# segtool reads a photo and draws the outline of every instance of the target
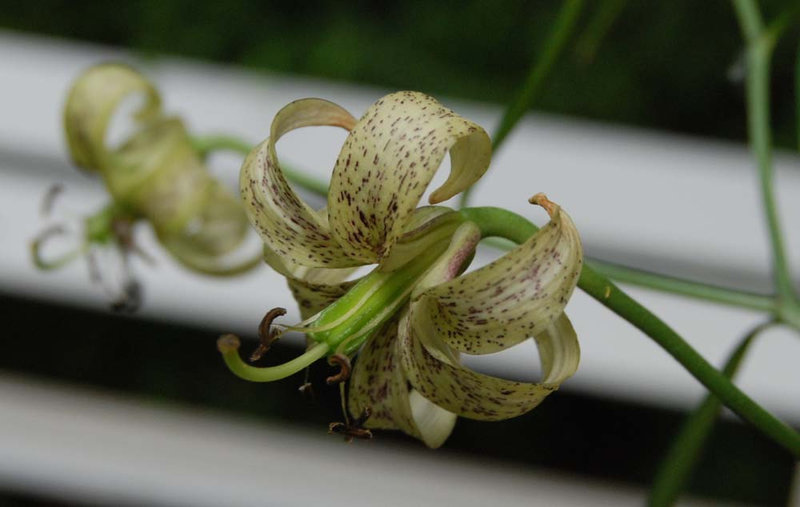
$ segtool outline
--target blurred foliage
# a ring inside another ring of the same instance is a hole
[[[560,6],[559,1],[531,2],[520,0],[431,2],[422,0],[399,2],[270,2],[251,0],[206,1],[190,0],[144,0],[129,2],[44,0],[28,2],[4,2],[0,17],[2,27],[129,47],[149,55],[170,54],[243,65],[251,68],[308,75],[499,103],[508,102],[522,81]],[[536,108],[544,111],[707,136],[744,140],[746,135],[740,53],[743,46],[730,2],[696,2],[691,0],[629,1],[624,4],[595,51],[587,51],[579,33],[547,82]],[[796,28],[786,35],[776,51],[773,78],[773,107],[776,142],[791,147],[795,138],[793,66],[797,34]],[[593,16],[599,15],[603,3],[618,0],[589,1],[578,32],[592,25]],[[768,20],[796,0],[770,0],[762,3]]]

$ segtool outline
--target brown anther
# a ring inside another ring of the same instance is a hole
[[[329,434],[340,434],[344,436],[347,443],[352,443],[354,438],[367,440],[373,438],[373,434],[369,429],[363,428],[363,424],[369,417],[371,413],[368,407],[361,416],[353,420],[351,424],[348,424],[340,422],[333,422],[329,424]]]
[[[55,201],[59,194],[63,192],[64,188],[62,184],[55,184],[50,186],[42,200],[40,213],[43,217],[47,217],[51,214]]]
[[[136,280],[130,278],[124,285],[122,294],[116,300],[112,301],[110,305],[112,311],[120,313],[135,313],[141,305],[142,301],[142,288],[140,283]]]
[[[326,379],[327,384],[331,385],[345,381],[350,377],[351,369],[351,364],[347,355],[339,353],[331,355],[328,359],[328,363],[332,366],[337,366],[341,369],[336,374],[328,377]]]
[[[133,236],[133,229],[131,221],[123,218],[114,218],[111,222],[111,227],[113,234],[119,245],[123,247],[123,249],[128,250],[132,248],[134,243]]]
[[[254,362],[260,359],[268,350],[277,337],[278,333],[271,326],[273,321],[277,318],[286,314],[286,309],[278,307],[268,311],[262,319],[258,327],[258,334],[260,343],[250,356],[250,361]]]
[[[308,401],[313,401],[315,397],[314,389],[310,382],[305,382],[299,386],[298,390],[304,397]]]

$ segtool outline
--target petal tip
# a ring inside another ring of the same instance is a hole
[[[529,203],[540,206],[546,210],[551,217],[558,211],[559,207],[557,204],[551,201],[547,198],[546,194],[540,192],[536,194],[529,199]]]

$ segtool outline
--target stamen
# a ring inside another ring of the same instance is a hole
[[[326,379],[327,384],[331,385],[337,383],[345,382],[350,376],[351,370],[351,363],[347,355],[339,353],[331,355],[328,359],[328,363],[332,366],[337,366],[341,369],[336,374],[328,377]]]
[[[51,270],[59,268],[69,263],[81,255],[85,249],[85,244],[52,260],[45,260],[42,254],[42,249],[45,242],[50,238],[61,235],[66,235],[68,231],[61,225],[54,225],[43,230],[40,234],[35,237],[30,246],[32,258],[37,268],[44,270]]]
[[[112,311],[120,313],[135,313],[141,305],[142,299],[142,288],[140,283],[134,279],[128,279],[123,286],[123,292],[119,298],[111,303],[111,307]]]
[[[263,317],[258,327],[258,334],[260,343],[250,356],[250,362],[254,362],[258,360],[268,351],[272,344],[280,335],[276,330],[272,329],[272,322],[278,317],[286,314],[286,309],[278,307],[270,310]]]
[[[136,242],[133,234],[134,222],[127,218],[114,217],[111,221],[110,225],[112,234],[115,241],[124,252],[128,252],[136,254],[149,265],[156,265],[156,259],[141,248]]]
[[[62,193],[64,189],[63,185],[58,183],[50,186],[44,196],[42,200],[40,212],[43,217],[47,217],[51,214],[56,198]]]
[[[324,356],[329,352],[328,344],[320,343],[309,349],[305,353],[286,363],[272,367],[256,367],[246,364],[241,358],[238,352],[241,343],[239,338],[232,334],[227,334],[220,337],[217,342],[217,347],[229,369],[236,375],[245,380],[256,382],[268,382],[282,379],[300,371]]]
[[[302,394],[307,401],[314,401],[315,395],[312,384],[306,380],[303,384],[298,387],[298,391]]]
[[[333,422],[329,424],[329,434],[340,434],[345,436],[345,441],[351,444],[354,438],[363,439],[372,439],[374,434],[368,429],[362,427],[371,414],[370,408],[366,408],[364,412],[357,418],[352,421],[352,423]]]

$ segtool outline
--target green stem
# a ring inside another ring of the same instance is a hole
[[[246,155],[252,150],[254,145],[233,136],[219,135],[192,137],[192,143],[195,149],[200,155],[204,157],[209,153],[213,151],[230,151]],[[289,168],[282,164],[282,170],[287,180],[310,192],[327,199],[328,191],[328,184],[314,177],[297,170]]]
[[[518,94],[507,107],[502,118],[499,126],[493,137],[493,152],[498,151],[508,135],[529,108],[537,96],[542,84],[561,53],[567,41],[573,32],[583,4],[583,0],[565,0],[556,20],[541,52],[536,58],[535,64],[532,65],[526,80]],[[474,185],[462,193],[459,206],[463,207],[468,205]]]
[[[666,507],[674,504],[696,464],[707,438],[722,408],[722,404],[718,398],[712,394],[708,394],[701,404],[687,417],[678,435],[660,466],[650,493],[648,504],[652,507]],[[755,337],[775,322],[766,322],[757,326],[746,335],[728,359],[721,373],[730,379],[734,377],[747,351]]]
[[[774,315],[777,311],[774,299],[768,296],[722,287],[641,270],[586,257],[586,263],[599,273],[616,281],[669,293],[682,295],[701,300],[724,304],[730,306],[762,311]],[[496,248],[503,250],[511,250],[516,244],[500,238],[489,238],[485,242]]]
[[[584,265],[578,284],[583,291],[615,313],[642,331],[672,356],[699,381],[718,397],[729,408],[795,455],[800,457],[800,434],[776,418],[741,391],[707,361],[678,334],[659,318],[616,286],[613,282],[590,267]],[[483,207],[463,209],[462,214],[480,227],[483,236],[499,236],[521,244],[539,229],[526,219],[510,211],[498,208]]]
[[[778,36],[787,22],[787,16],[782,16],[777,24],[769,30],[765,29],[759,10],[754,0],[732,0],[746,43],[746,78],[748,129],[751,147],[757,161],[763,206],[770,237],[772,252],[773,276],[778,294],[782,301],[794,301],[795,297],[784,247],[779,218],[776,210],[770,124],[769,101],[769,78],[772,53]]]

